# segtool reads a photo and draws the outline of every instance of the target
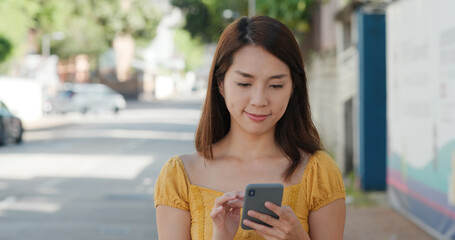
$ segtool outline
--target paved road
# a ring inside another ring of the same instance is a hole
[[[157,239],[153,198],[154,184],[162,166],[169,157],[180,153],[194,151],[193,142],[194,131],[200,112],[200,102],[196,101],[183,102],[130,103],[129,108],[118,115],[103,113],[83,115],[75,114],[49,118],[45,123],[59,122],[56,124],[45,124],[25,133],[23,144],[0,147],[0,240],[27,240],[32,239],[53,240],[72,239],[76,240],[105,239]]]
[[[129,103],[128,109],[118,115],[106,114],[91,114],[87,115],[73,114],[47,118],[43,121],[27,125],[30,130],[25,133],[23,144],[0,147],[0,240],[110,240],[123,239],[144,240],[157,239],[155,216],[153,201],[154,184],[161,168],[168,158],[179,153],[194,151],[193,144],[193,137],[200,111],[200,102],[196,101],[179,102]],[[344,239],[432,239],[426,233],[389,208],[384,197],[385,205],[369,207],[348,207]]]

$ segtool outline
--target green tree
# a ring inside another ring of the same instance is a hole
[[[171,4],[181,9],[185,15],[186,21],[184,29],[190,32],[191,36],[199,38],[205,42],[210,42],[217,41],[223,28],[235,19],[241,16],[247,15],[248,11],[248,0],[242,0],[222,1],[212,0],[171,0]],[[256,15],[266,15],[278,19],[284,23],[300,38],[309,31],[311,18],[310,11],[311,7],[318,0],[288,0],[284,1],[276,0],[256,0]],[[231,17],[226,18],[222,15],[226,10],[231,12]]]
[[[296,34],[302,34],[308,32],[310,27],[310,21],[311,19],[310,10],[312,6],[317,0],[288,0],[284,1],[272,0],[258,0],[256,5],[258,15],[266,15],[279,20],[283,22],[287,26]]]
[[[97,23],[103,27],[105,39],[110,45],[119,33],[131,35],[139,46],[145,46],[155,35],[158,24],[162,17],[162,14],[156,10],[152,2],[148,0],[90,0],[93,16]]]
[[[12,53],[8,56],[14,56],[20,54],[24,50],[23,47],[24,40],[26,39],[29,29],[35,25],[33,18],[29,17],[35,15],[39,8],[39,4],[31,0],[0,0],[0,34],[4,36],[4,38],[8,39],[12,46]]]
[[[26,51],[30,50],[26,44],[27,41],[35,41],[37,45],[42,35],[50,32],[63,30],[66,26],[64,21],[70,16],[67,8],[66,1],[56,0],[2,0],[0,3],[0,12],[2,13],[0,16],[0,34],[1,34],[10,40],[13,49],[11,57],[17,57],[23,55]],[[36,39],[27,39],[34,35]]]
[[[113,44],[115,37],[119,34],[127,34],[132,36],[138,46],[144,46],[152,40],[156,33],[157,26],[162,16],[154,7],[150,0],[131,0],[128,8],[122,10],[121,0],[80,0],[67,5],[70,10],[70,17],[66,20],[65,25],[70,27],[64,31],[66,37],[64,41],[55,43],[55,50],[59,55],[64,56],[73,55],[81,53],[88,54],[98,54],[104,51]]]
[[[117,78],[121,81],[125,81],[128,77],[129,67],[134,55],[136,45],[143,46],[150,42],[156,34],[156,29],[162,16],[154,7],[152,2],[148,0],[91,0],[94,17],[104,30],[105,39],[114,49],[116,53],[116,62]]]
[[[138,46],[143,46],[150,42],[155,35],[157,26],[161,18],[161,14],[155,9],[152,1],[148,0],[0,0],[0,33],[12,43],[14,56],[19,56],[25,53],[25,43],[31,32],[36,33],[34,40],[38,46],[43,35],[55,32],[65,32],[65,39],[61,41],[51,41],[52,53],[65,58],[79,54],[86,54],[97,56],[109,48],[118,36],[130,36]]]
[[[246,14],[247,10],[247,1],[243,0],[220,1],[214,0],[171,0],[171,4],[181,9],[185,16],[186,23],[183,28],[189,32],[193,38],[197,38],[206,43],[217,41],[224,27],[235,19],[235,18]],[[231,11],[232,16],[223,16],[224,11]]]
[[[0,37],[0,63],[4,61],[8,56],[10,53],[12,49],[11,42],[10,44],[9,40],[1,36]]]
[[[203,44],[197,39],[191,37],[188,31],[181,29],[177,29],[175,32],[175,43],[179,51],[184,55],[185,65],[185,70],[194,70],[198,67],[203,63],[203,59],[204,49]]]

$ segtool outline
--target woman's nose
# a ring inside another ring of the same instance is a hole
[[[252,106],[261,107],[266,106],[268,103],[266,94],[265,90],[261,87],[260,89],[259,87],[254,89],[253,90],[250,102]]]

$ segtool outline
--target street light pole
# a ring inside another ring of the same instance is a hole
[[[62,32],[54,32],[50,34],[44,34],[42,37],[42,49],[41,49],[43,58],[44,57],[46,57],[50,56],[50,43],[51,39],[54,40],[62,40],[65,38],[65,34]]]
[[[256,0],[248,0],[248,13],[249,17],[254,17],[252,16],[256,15]]]
[[[47,34],[46,34],[42,36],[42,49],[41,49],[43,57],[48,57],[50,54],[50,36]]]

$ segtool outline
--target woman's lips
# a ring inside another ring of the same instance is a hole
[[[245,112],[246,114],[251,120],[261,122],[259,121],[263,121],[270,115],[259,115],[246,112]]]

